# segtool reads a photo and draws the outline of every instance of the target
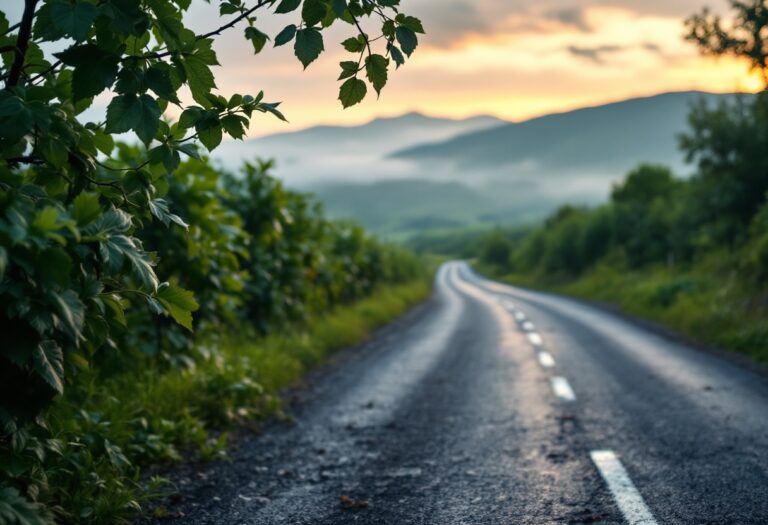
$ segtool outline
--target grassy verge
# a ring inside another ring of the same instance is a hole
[[[279,391],[299,380],[308,369],[320,363],[334,350],[361,342],[374,330],[426,298],[431,290],[430,281],[422,279],[410,283],[381,289],[369,298],[335,310],[293,331],[260,338],[248,331],[226,337],[216,353],[209,353],[202,344],[194,367],[182,370],[158,366],[152,359],[140,359],[128,369],[106,377],[94,371],[91,376],[82,375],[73,389],[53,407],[50,419],[51,439],[44,440],[39,448],[47,455],[43,474],[47,479],[48,499],[62,521],[74,523],[124,523],[140,510],[140,502],[145,501],[163,485],[164,479],[141,482],[140,469],[147,464],[181,459],[180,449],[196,449],[204,459],[225,456],[226,432],[211,438],[210,429],[222,430],[239,422],[251,422],[280,413]],[[26,447],[32,455],[39,451]]]
[[[720,257],[698,262],[695,268],[673,269],[663,266],[647,268],[637,271],[616,268],[608,264],[600,264],[578,278],[571,279],[537,275],[521,274],[500,275],[487,267],[478,267],[479,271],[516,285],[545,290],[581,298],[612,304],[629,314],[654,321],[700,342],[744,354],[758,362],[768,363],[768,314],[764,291],[756,290],[740,280],[737,272],[728,271]]]

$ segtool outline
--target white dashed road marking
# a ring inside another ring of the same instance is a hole
[[[551,354],[545,351],[538,352],[538,359],[541,366],[545,368],[550,368],[555,366],[555,361]]]
[[[590,453],[591,458],[606,483],[626,521],[630,525],[658,525],[640,494],[635,487],[621,462],[611,450],[595,450]]]
[[[515,313],[515,318],[516,320],[521,322],[526,320],[526,317],[524,313],[519,311]]]
[[[522,323],[522,329],[525,331],[529,332],[534,331],[535,327],[533,323],[529,321],[526,321]]]
[[[554,392],[556,396],[565,401],[575,401],[576,399],[575,395],[570,385],[567,380],[563,377],[559,376],[551,377],[551,385]]]
[[[538,333],[534,332],[530,332],[526,335],[531,343],[536,346],[540,346],[544,343],[541,337]]]

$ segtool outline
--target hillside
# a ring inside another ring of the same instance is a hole
[[[655,95],[554,114],[461,135],[445,141],[412,146],[394,153],[393,158],[412,160],[422,164],[433,162],[454,163],[458,170],[510,168],[519,174],[528,173],[560,178],[580,172],[619,177],[640,162],[653,162],[666,164],[677,170],[684,170],[683,159],[677,148],[676,136],[686,129],[687,117],[691,104],[702,98],[710,104],[730,95],[718,95],[694,91]]]

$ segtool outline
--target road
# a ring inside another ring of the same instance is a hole
[[[168,507],[185,515],[173,523],[220,524],[537,524],[554,523],[653,524],[768,524],[768,380],[764,374],[730,360],[656,335],[637,324],[576,301],[499,284],[477,276],[466,264],[455,262],[439,269],[433,299],[376,334],[369,343],[340,354],[337,362],[314,374],[292,411],[293,423],[272,424],[261,434],[244,437],[230,461],[191,466],[179,485],[183,497]]]

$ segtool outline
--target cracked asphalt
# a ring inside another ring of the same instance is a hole
[[[462,262],[444,264],[437,276],[433,298],[375,334],[367,344],[341,352],[332,363],[312,374],[290,409],[291,422],[271,423],[260,433],[242,433],[229,462],[184,464],[168,473],[179,492],[163,504],[178,516],[172,523],[207,524],[621,524],[768,524],[768,379],[764,371],[663,336],[636,323],[578,301],[514,288],[481,278]],[[622,462],[621,472],[600,470],[589,456],[595,450],[609,450]],[[573,399],[553,387],[557,376],[570,387]]]

